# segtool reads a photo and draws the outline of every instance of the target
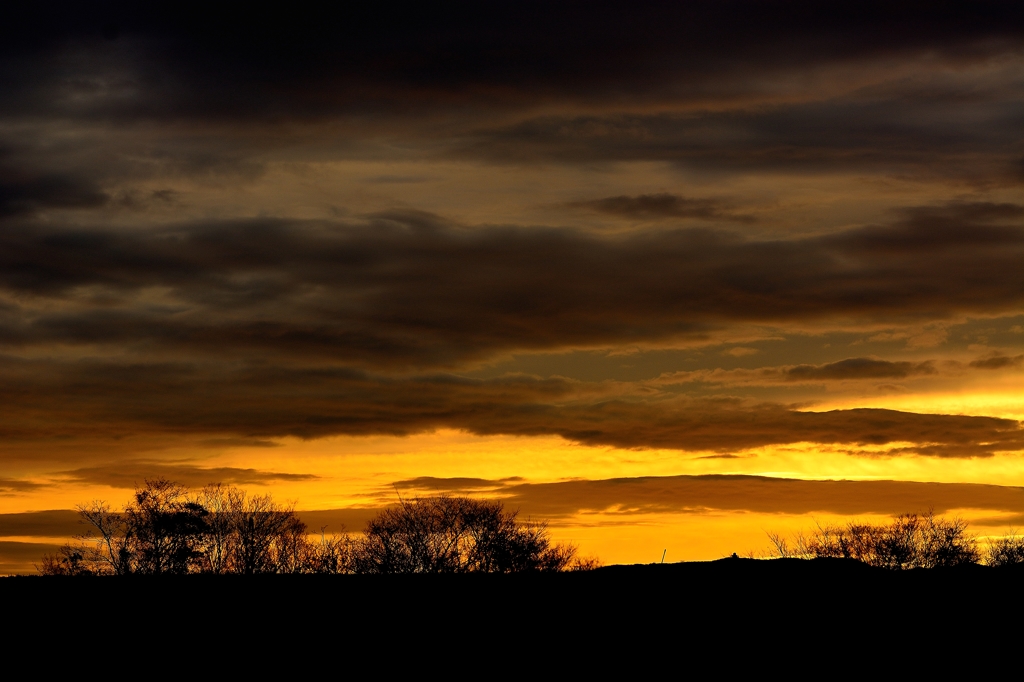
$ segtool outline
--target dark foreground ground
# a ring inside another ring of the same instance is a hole
[[[1017,650],[1024,628],[1024,569],[971,566],[959,569],[891,572],[844,560],[774,560],[724,559],[719,561],[605,567],[591,572],[547,575],[375,576],[192,576],[176,578],[54,578],[26,576],[0,579],[0,595],[9,651],[17,651],[17,637],[46,638],[55,646],[117,647],[127,655],[160,649],[162,658],[238,640],[246,665],[273,665],[285,641],[293,655],[381,656],[376,665],[404,667],[419,656],[444,666],[443,656],[500,658],[515,668],[542,651],[560,651],[562,666],[584,660],[589,671],[600,659],[615,665],[669,660],[665,656],[712,658],[724,666],[748,666],[773,652],[789,661],[764,661],[764,665],[791,665],[808,656],[831,658],[830,666],[842,667],[886,651],[934,663],[976,655],[1000,656]]]

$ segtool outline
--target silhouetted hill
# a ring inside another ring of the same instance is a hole
[[[898,645],[910,657],[888,669],[899,670],[921,655],[963,657],[967,640],[984,647],[1016,635],[1016,622],[1003,620],[1020,612],[1023,569],[978,567],[893,572],[848,560],[724,559],[710,562],[609,566],[587,572],[540,574],[384,575],[317,575],[90,577],[23,576],[0,579],[0,600],[10,632],[7,643],[46,641],[62,652],[69,647],[91,657],[96,646],[116,646],[125,660],[144,660],[151,654],[181,658],[182,667],[221,646],[238,660],[214,657],[224,671],[263,673],[287,662],[276,657],[327,652],[372,659],[394,673],[446,660],[487,672],[502,669],[532,674],[539,666],[564,672],[691,671],[696,664],[756,672],[768,666],[868,666],[882,646]]]
[[[217,603],[230,610],[285,614],[293,618],[329,610],[340,613],[356,610],[370,620],[375,612],[418,610],[454,612],[490,609],[508,616],[542,620],[551,603],[580,614],[597,613],[612,607],[638,615],[672,612],[696,614],[713,618],[720,613],[739,615],[797,612],[819,617],[837,610],[857,612],[857,601],[882,602],[892,597],[927,609],[929,604],[948,606],[958,598],[1005,600],[1019,592],[1024,567],[995,568],[976,565],[946,569],[891,571],[844,559],[785,559],[763,560],[729,558],[714,561],[661,564],[612,565],[585,572],[544,574],[352,575],[277,575],[245,576],[230,575],[66,577],[22,576],[0,578],[0,596],[8,613],[65,612],[68,604],[89,602],[107,609],[131,611],[147,604],[172,604],[183,613]],[[817,600],[834,606],[807,606]]]

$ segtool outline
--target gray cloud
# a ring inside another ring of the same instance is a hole
[[[165,478],[187,486],[200,487],[215,483],[238,484],[267,484],[279,481],[302,481],[319,479],[317,475],[276,472],[234,467],[207,467],[152,461],[135,461],[127,460],[104,466],[84,467],[59,473],[73,482],[104,485],[119,488],[136,489],[148,479]]]
[[[969,483],[927,483],[898,480],[809,480],[760,476],[713,474],[697,476],[647,476],[598,480],[571,480],[548,483],[505,483],[499,490],[505,505],[542,518],[562,518],[586,511],[628,515],[646,513],[698,513],[713,510],[785,514],[827,513],[848,515],[865,514],[896,514],[933,511],[938,514],[965,508],[1011,511],[1024,510],[1024,487]],[[443,487],[443,479],[438,479],[438,489],[457,489]],[[498,486],[502,481],[489,481]]]
[[[45,485],[39,483],[22,479],[4,478],[0,478],[0,494],[4,493],[21,492],[37,489]]]
[[[1001,355],[994,355],[989,357],[976,360],[969,363],[969,366],[976,369],[989,370],[999,370],[1014,367],[1020,367],[1024,362],[1024,355],[1011,356]]]
[[[0,514],[0,537],[24,536],[29,537],[68,538],[84,533],[87,528],[81,523],[81,519],[77,511],[71,510],[48,510],[44,511],[17,513],[8,513]]]
[[[601,511],[619,507],[624,514],[670,512],[698,512],[710,509],[791,514],[830,513],[842,515],[920,513],[931,509],[940,515],[958,507],[1015,511],[1024,507],[1024,490],[1016,487],[970,484],[919,483],[904,481],[814,481],[750,476],[710,475],[704,476],[651,477],[520,485],[509,489],[505,504],[518,505],[549,517],[570,515],[585,510]]]
[[[14,575],[33,574],[37,572],[36,567],[40,564],[43,554],[54,554],[61,546],[57,544],[44,542],[27,542],[0,540],[0,575]]]
[[[736,213],[730,210],[729,206],[720,200],[704,198],[689,198],[667,193],[631,196],[623,195],[588,201],[569,203],[571,207],[584,208],[621,217],[642,220],[660,220],[678,218],[692,218],[704,220],[749,223],[756,220],[753,216]]]
[[[429,494],[433,491],[459,494],[497,489],[524,480],[520,477],[513,477],[494,480],[469,477],[456,477],[442,478],[427,476],[417,477],[417,478],[393,482],[389,488],[393,490],[406,490]]]
[[[933,363],[929,362],[914,363],[902,361],[896,362],[867,358],[852,358],[840,361],[821,365],[800,365],[788,368],[783,371],[786,381],[819,381],[905,378],[909,376],[936,373]]]
[[[964,102],[954,88],[943,98],[915,101],[899,96],[863,101],[854,96],[819,102],[790,103],[737,109],[679,113],[611,113],[540,117],[480,130],[459,148],[457,154],[501,162],[533,162],[666,161],[688,169],[724,173],[784,172],[789,173],[824,173],[875,172],[886,174],[910,174],[923,179],[954,178],[1015,186],[1020,181],[1013,129],[1024,108],[1019,96],[1003,90],[992,93],[993,102]],[[935,119],[936,106],[960,111],[960,115]]]
[[[32,213],[49,208],[65,209],[70,208],[96,208],[106,205],[111,198],[93,182],[85,178],[71,174],[48,173],[34,174],[0,166],[0,218]]]
[[[741,475],[686,475],[682,476],[619,478],[600,480],[575,480],[546,483],[513,483],[498,481],[480,481],[497,490],[505,505],[540,518],[562,519],[586,511],[625,515],[645,513],[702,513],[710,510],[784,514],[830,513],[843,515],[921,513],[930,509],[939,514],[966,508],[1017,512],[1024,511],[1024,487],[958,483],[930,483],[888,480],[866,481],[832,480],[807,480]],[[461,484],[456,480],[446,487],[444,479],[435,479],[435,490],[456,492]]]

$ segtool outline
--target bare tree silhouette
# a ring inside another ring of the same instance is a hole
[[[768,533],[772,548],[770,555],[778,557],[829,558],[845,558],[858,560],[871,565],[896,570],[915,568],[936,568],[978,563],[982,557],[976,537],[968,533],[968,523],[960,518],[946,519],[936,516],[930,511],[925,515],[903,514],[895,517],[890,524],[877,525],[849,522],[845,526],[820,524],[808,535],[799,532],[791,541],[778,533]]]
[[[206,519],[208,512],[200,503],[188,498],[188,489],[165,479],[146,480],[146,486],[136,491],[131,502],[127,505],[123,514],[124,522],[134,540],[133,547],[134,561],[133,572],[159,574],[166,573],[179,574],[190,573],[200,558],[201,539],[207,531]]]
[[[65,562],[44,559],[43,572],[58,572],[63,565],[64,572],[83,572],[123,574],[180,574],[192,572],[202,556],[202,541],[207,532],[207,509],[187,496],[187,489],[165,479],[147,480],[145,486],[136,490],[132,499],[121,512],[115,512],[104,502],[97,501],[78,507],[81,518],[92,528],[79,539],[93,541],[92,546],[67,547],[60,552]]]
[[[154,479],[136,490],[131,500],[122,511],[115,511],[105,502],[97,501],[79,507],[79,515],[91,530],[78,537],[79,545],[68,545],[52,555],[44,556],[39,569],[42,573],[66,575],[98,574],[275,573],[338,572],[346,570],[349,564],[350,543],[346,537],[327,538],[322,531],[319,543],[310,541],[305,525],[291,507],[278,504],[268,495],[250,495],[239,489],[218,484],[207,486],[194,496],[184,487],[164,479]]]
[[[400,501],[398,506],[386,509],[368,523],[364,538],[355,546],[354,569],[362,573],[431,573],[557,571],[593,566],[593,561],[574,563],[577,551],[573,545],[551,545],[545,524],[518,521],[516,512],[506,512],[500,502],[444,495]]]
[[[322,527],[318,537],[311,534],[291,505],[280,505],[269,495],[251,495],[242,490],[219,484],[209,485],[192,496],[186,488],[164,479],[147,480],[122,511],[114,511],[107,503],[98,501],[79,507],[80,517],[90,528],[75,545],[68,544],[53,555],[44,556],[38,570],[49,575],[232,573],[240,574],[287,573],[429,573],[561,571],[590,569],[599,565],[595,559],[580,559],[574,545],[552,543],[544,523],[520,521],[516,512],[505,511],[500,502],[445,495],[403,501],[369,521],[362,537],[354,539],[345,534],[328,536]]]
[[[1024,564],[1024,538],[1015,531],[1007,535],[990,542],[986,557],[986,564],[994,566],[1004,566]]]

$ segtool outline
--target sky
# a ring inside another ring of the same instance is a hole
[[[0,572],[30,572],[42,553],[79,531],[74,506],[101,499],[119,506],[148,478],[165,477],[192,487],[220,481],[294,503],[312,528],[357,531],[376,511],[403,498],[449,492],[497,499],[606,563],[712,559],[766,549],[767,533],[930,510],[964,517],[983,540],[1022,527],[1024,508],[1024,9],[1019,3],[723,1],[682,3],[552,2],[399,4],[223,11],[186,3],[55,3],[6,9],[0,42]]]

